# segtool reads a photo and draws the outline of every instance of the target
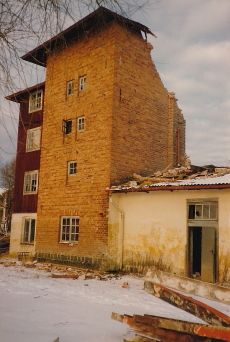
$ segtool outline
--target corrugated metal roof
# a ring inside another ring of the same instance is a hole
[[[114,186],[110,189],[106,189],[111,193],[116,192],[140,192],[145,191],[143,192],[154,190],[180,190],[213,189],[221,189],[230,188],[230,173],[225,175],[219,176],[215,175],[207,177],[202,177],[190,179],[178,180],[171,182],[167,182],[153,183],[149,185],[143,185],[143,187],[139,186],[136,182],[131,182],[134,184],[130,186]]]
[[[192,179],[178,180],[174,182],[164,182],[151,184],[149,187],[166,186],[183,186],[188,185],[192,186],[201,185],[228,184],[230,185],[230,174],[228,174],[221,176],[217,177],[213,176],[214,177],[203,177]]]

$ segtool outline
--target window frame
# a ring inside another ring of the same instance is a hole
[[[72,130],[72,120],[63,120],[62,123],[62,130],[63,134],[67,135],[71,134]]]
[[[43,89],[39,89],[39,90],[34,91],[30,93],[29,98],[29,113],[34,113],[32,112],[38,111],[42,109],[43,99]],[[41,94],[38,101],[38,96],[37,96],[40,92]],[[36,95],[36,96],[34,99],[33,96]]]
[[[84,75],[79,77],[79,82],[78,86],[79,92],[82,92],[86,90],[86,87],[87,75]]]
[[[69,80],[71,81],[67,81],[66,84],[66,96],[68,97],[74,94],[74,80]],[[70,93],[69,91],[70,89]]]
[[[85,116],[80,116],[82,117],[78,117],[77,120],[77,132],[84,132],[85,126]]]
[[[60,241],[58,242],[63,243],[71,244],[73,243],[77,244],[79,240],[79,216],[61,216],[60,221]],[[72,240],[70,236],[75,235],[75,239]],[[75,225],[73,224],[72,220],[76,220],[77,221]],[[72,232],[72,228],[74,227],[75,228],[75,232]],[[65,220],[70,220],[68,225],[68,221],[66,222],[63,221]],[[66,238],[66,239],[63,239],[63,236],[67,237]],[[69,232],[68,229],[67,229],[69,226]],[[69,237],[67,240],[68,235]]]
[[[21,239],[21,243],[24,244],[34,245],[35,238],[36,226],[36,218],[30,217],[24,217],[23,219],[22,234]],[[26,233],[26,222],[29,222],[28,229],[28,233]],[[32,222],[34,221],[34,226],[32,226]],[[27,234],[28,238],[26,240],[26,236]]]
[[[33,170],[35,171],[26,171],[24,174],[24,178],[23,193],[24,195],[33,194],[37,194],[38,186],[38,170]],[[27,179],[29,179],[29,183],[28,185]],[[35,187],[35,190],[32,189]],[[28,191],[27,189],[28,186]],[[34,182],[35,180],[35,184]]]
[[[41,127],[35,127],[37,128],[29,129],[27,130],[26,143],[26,152],[30,152],[38,150],[40,150],[41,136]],[[39,130],[39,135],[38,139],[39,143],[37,146],[34,142],[35,138],[36,140],[36,135],[35,137],[34,132],[38,132]],[[32,133],[33,133],[33,137],[32,139],[28,136]]]
[[[206,199],[205,200],[191,201],[192,200],[187,201],[187,220],[196,222],[201,221],[218,221],[218,200]],[[212,215],[211,206],[215,206],[215,217],[213,216]],[[207,215],[207,206],[208,208],[208,218]]]
[[[75,176],[77,172],[77,161],[75,160],[71,161],[68,161],[68,176]],[[71,166],[71,164],[76,164],[75,166]],[[75,171],[76,172],[71,172],[71,170]]]

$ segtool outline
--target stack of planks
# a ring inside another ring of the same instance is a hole
[[[207,305],[199,301],[181,294],[177,292],[154,283],[148,282],[149,283],[144,285],[148,292],[169,303],[195,315],[208,323],[204,324],[183,321],[179,320],[149,315],[134,315],[132,316],[113,313],[111,318],[117,321],[128,324],[129,326],[136,335],[135,337],[128,338],[123,341],[128,342],[149,342],[153,340],[163,342],[217,342],[230,341],[230,317]]]

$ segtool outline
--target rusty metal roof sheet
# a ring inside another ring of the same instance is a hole
[[[34,49],[23,56],[21,58],[25,60],[42,66],[46,66],[47,54],[54,49],[64,43],[65,47],[67,41],[74,40],[76,41],[79,37],[83,35],[87,36],[88,31],[96,26],[98,27],[103,25],[113,20],[117,20],[119,22],[124,24],[126,28],[136,32],[137,34],[141,35],[141,31],[146,34],[150,34],[156,37],[150,30],[148,27],[139,23],[124,17],[114,12],[103,7],[98,8],[98,9],[60,33],[55,36]]]

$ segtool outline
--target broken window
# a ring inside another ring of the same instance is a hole
[[[72,80],[70,81],[68,81],[66,85],[66,90],[67,96],[69,96],[73,94],[74,92],[74,81]]]
[[[42,109],[42,97],[43,91],[41,90],[37,91],[36,91],[30,94],[29,101],[29,113]]]
[[[37,191],[37,185],[38,171],[33,171],[29,172],[25,172],[24,181],[24,194],[36,193]]]
[[[86,75],[84,76],[79,77],[79,92],[81,92],[85,90],[86,90],[86,79],[87,79]]]
[[[188,219],[191,220],[217,220],[217,204],[211,204],[207,203],[203,204],[202,203],[198,203],[196,204],[189,204],[188,209]]]
[[[61,227],[60,238],[60,242],[69,242],[69,243],[78,241],[79,231],[79,217],[75,216],[64,216],[62,217],[61,218]]]
[[[40,143],[41,131],[41,127],[38,127],[38,128],[27,130],[26,150],[26,152],[28,152],[40,149]]]
[[[75,161],[69,161],[68,164],[68,175],[75,175],[77,171],[77,162]]]
[[[70,120],[63,120],[62,125],[62,132],[65,134],[70,134],[72,130],[72,121]]]
[[[36,220],[32,218],[24,218],[23,230],[22,237],[22,243],[27,243],[32,244],[34,243],[35,229],[35,224]]]
[[[83,132],[84,130],[85,123],[85,119],[83,115],[82,117],[77,118],[77,131],[79,132]]]

